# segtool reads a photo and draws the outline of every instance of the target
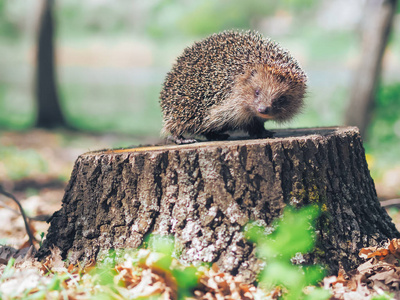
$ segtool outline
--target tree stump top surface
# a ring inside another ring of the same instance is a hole
[[[294,129],[279,129],[273,130],[275,133],[273,138],[257,139],[253,139],[249,137],[235,136],[223,141],[201,141],[197,143],[180,145],[171,144],[148,146],[141,146],[132,148],[114,149],[110,149],[91,151],[83,154],[80,156],[87,156],[103,154],[116,154],[138,152],[149,152],[170,150],[193,149],[197,149],[205,147],[222,147],[244,145],[252,145],[278,142],[284,140],[288,141],[299,140],[299,137],[303,137],[309,140],[316,139],[323,137],[336,136],[346,134],[359,134],[359,130],[357,127],[345,126],[334,126],[332,127],[300,128]]]

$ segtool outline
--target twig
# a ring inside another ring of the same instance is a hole
[[[16,198],[15,196],[10,193],[6,192],[3,188],[1,184],[0,187],[0,193],[13,200],[16,202],[19,208],[24,221],[25,227],[26,230],[29,238],[29,241],[30,245],[34,247],[34,243],[33,242],[35,239],[29,227],[28,221],[21,204],[20,203]]]
[[[380,202],[382,207],[385,207],[393,205],[400,205],[400,198],[396,198],[392,199],[386,200]]]
[[[30,216],[26,216],[29,220],[45,222],[52,216],[48,214],[40,214],[42,215],[37,215],[32,217]],[[21,215],[21,212],[17,210],[14,209],[3,202],[4,203],[0,203],[0,206],[9,210],[18,215]]]

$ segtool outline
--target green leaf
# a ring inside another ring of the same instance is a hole
[[[165,254],[165,255],[172,256],[172,254],[174,250],[174,238],[170,236],[151,235],[149,239],[149,246],[153,251]]]
[[[260,285],[268,288],[272,288],[277,285],[283,286],[287,291],[283,298],[291,300],[303,299],[305,296],[303,290],[306,286],[315,284],[324,277],[325,272],[322,267],[318,265],[312,266],[300,266],[291,264],[291,259],[298,253],[306,253],[312,250],[315,244],[315,220],[319,214],[319,208],[311,205],[297,210],[287,206],[282,213],[282,217],[273,223],[273,227],[276,228],[272,234],[268,235],[265,234],[265,228],[250,223],[245,233],[247,238],[256,243],[259,257],[266,260],[266,266],[260,276]],[[316,297],[308,299],[317,299],[318,296],[325,297],[326,294],[321,291],[317,291],[314,296],[313,292],[306,297]]]
[[[11,257],[8,262],[7,265],[4,270],[1,278],[2,279],[6,278],[10,276],[14,273],[14,268],[13,268],[15,261],[16,260],[12,257]]]
[[[308,206],[297,210],[287,206],[283,211],[282,218],[275,222],[276,230],[266,238],[265,244],[260,251],[261,256],[267,259],[271,259],[277,257],[283,260],[289,260],[297,253],[307,253],[313,249],[315,242],[315,218],[319,215],[319,210],[312,206]],[[260,232],[260,229],[255,228],[249,235],[256,239],[255,235]],[[264,243],[262,238],[260,243]]]
[[[48,290],[51,291],[56,291],[60,290],[61,284],[61,278],[56,274],[55,274],[50,282],[47,287]]]
[[[326,270],[319,265],[314,265],[312,266],[307,266],[303,267],[304,272],[305,276],[305,285],[314,285],[318,283],[321,279],[325,277],[326,273]]]
[[[247,239],[250,241],[258,244],[266,240],[266,235],[265,228],[262,226],[257,225],[254,223],[250,223],[246,225],[245,234],[246,239]]]
[[[115,249],[109,249],[107,254],[103,257],[98,260],[97,263],[100,269],[107,268],[111,269],[115,267],[117,259],[117,253]]]
[[[387,300],[394,299],[392,295],[388,294],[384,293],[386,294],[375,296],[370,300]]]
[[[98,267],[92,270],[90,273],[93,277],[95,283],[100,285],[103,286],[113,286],[114,284],[114,278],[117,274],[117,273],[114,268],[111,268],[104,266],[100,267]]]
[[[170,270],[170,268],[172,261],[172,257],[168,255],[163,255],[162,257],[155,262],[155,265],[163,269],[164,270]]]
[[[199,276],[197,274],[198,271],[196,267],[192,266],[188,266],[190,267],[186,267],[184,270],[174,269],[173,268],[172,273],[176,280],[180,289],[190,289],[195,287],[198,283]]]
[[[266,283],[271,286],[278,285],[283,285],[290,290],[291,289],[299,289],[301,290],[304,285],[304,276],[302,272],[298,266],[294,266],[289,262],[284,262],[280,261],[278,262],[274,262],[268,263],[265,269],[263,270],[261,279],[262,283]]]

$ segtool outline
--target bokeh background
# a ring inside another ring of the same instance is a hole
[[[362,63],[363,31],[369,20],[366,10],[367,0],[219,0],[119,0],[55,0],[52,6],[54,32],[55,74],[56,92],[65,122],[50,129],[37,125],[38,103],[36,88],[36,74],[39,25],[46,0],[0,0],[0,183],[21,196],[32,213],[40,212],[42,201],[59,203],[75,159],[80,153],[90,150],[158,142],[162,121],[158,97],[165,76],[176,58],[186,46],[210,34],[227,29],[254,29],[278,42],[298,59],[309,76],[309,89],[304,112],[292,121],[279,127],[307,127],[344,125],[358,69]],[[400,187],[400,11],[397,7],[393,20],[391,32],[384,52],[377,90],[371,110],[372,117],[363,136],[369,164],[381,199],[399,198]],[[268,128],[278,126],[271,123]]]

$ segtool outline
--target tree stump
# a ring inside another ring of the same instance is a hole
[[[141,245],[146,234],[152,233],[173,235],[181,254],[180,259],[186,262],[203,261],[217,263],[222,270],[241,275],[248,281],[254,280],[260,264],[255,257],[255,247],[243,237],[242,228],[251,220],[267,226],[279,216],[286,205],[300,207],[309,204],[320,204],[324,213],[317,223],[317,249],[307,256],[307,262],[325,264],[331,273],[337,272],[340,265],[347,271],[360,262],[358,252],[360,248],[375,245],[383,240],[400,236],[386,211],[380,206],[366,160],[361,138],[356,127],[334,127],[305,129],[278,130],[273,138],[203,142],[186,145],[169,145],[89,152],[78,157],[65,193],[61,210],[54,214],[41,253],[53,246],[59,247],[64,257],[68,257],[72,263],[96,257],[108,249],[135,248]]]

